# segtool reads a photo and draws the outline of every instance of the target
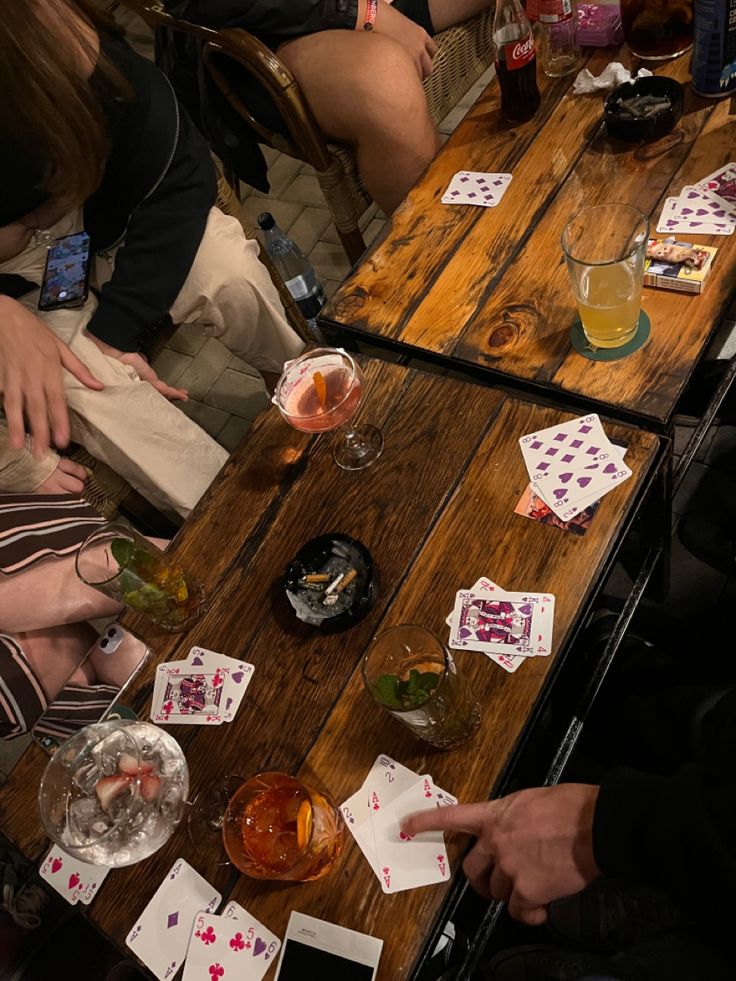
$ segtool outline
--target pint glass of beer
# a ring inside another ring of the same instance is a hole
[[[648,241],[649,225],[647,218],[635,207],[622,204],[606,204],[585,209],[570,219],[563,232],[561,242],[585,335],[591,346],[597,348],[618,348],[631,341],[636,333],[639,322],[645,255]]]

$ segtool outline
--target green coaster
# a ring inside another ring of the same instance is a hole
[[[600,362],[611,362],[620,360],[634,353],[644,345],[649,337],[651,325],[648,315],[642,310],[640,313],[638,329],[633,338],[626,344],[616,348],[595,348],[591,346],[584,333],[581,322],[577,321],[571,328],[571,340],[573,348],[577,353],[590,360]]]

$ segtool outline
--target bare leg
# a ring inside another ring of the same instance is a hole
[[[0,631],[10,633],[39,630],[89,620],[106,618],[119,614],[123,609],[123,605],[79,581],[75,569],[75,556],[46,559],[29,569],[9,577],[3,576],[0,585]],[[152,542],[162,549],[166,548],[168,541],[151,537]]]
[[[360,172],[370,193],[388,215],[399,205],[437,151],[438,141],[414,62],[402,46],[389,37],[337,30],[317,33],[285,43],[277,52],[296,77],[321,128],[331,137],[350,143],[356,147]]]
[[[435,31],[439,32],[452,25],[459,24],[480,12],[494,5],[494,0],[429,0],[430,15]]]
[[[87,652],[96,639],[96,632],[88,624],[73,624],[44,630],[34,630],[18,634],[17,639],[34,671],[41,682],[49,699],[53,700],[66,683],[71,681],[80,685],[88,685],[94,682],[94,674],[90,666],[83,662]]]

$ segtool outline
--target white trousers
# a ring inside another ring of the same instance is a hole
[[[39,312],[37,290],[20,301],[62,338],[105,386],[101,392],[91,391],[65,371],[65,392],[71,416],[72,439],[110,466],[159,509],[187,516],[228,457],[226,451],[180,410],[139,377],[133,368],[103,354],[84,331],[98,303],[91,294],[83,308]],[[240,222],[215,208],[210,211],[204,236],[189,275],[170,312],[174,324],[200,324],[207,335],[219,338],[234,354],[261,371],[280,372],[285,361],[299,355],[304,344],[288,324],[277,291],[259,258],[257,242],[246,239]],[[0,492],[20,492],[36,489],[55,469],[57,457],[53,454],[39,462],[26,450],[16,451],[8,449],[6,436],[0,433]],[[19,256],[0,264],[0,272],[15,273],[40,284],[46,263],[46,248],[31,243]],[[54,238],[70,234],[83,227],[79,213],[67,216],[50,230]],[[101,284],[111,277],[114,260],[98,258],[93,273]]]

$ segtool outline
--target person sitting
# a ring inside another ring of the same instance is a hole
[[[256,4],[242,0],[167,0],[165,7],[171,15],[211,28],[240,27],[254,34],[274,50],[296,78],[322,131],[333,139],[355,146],[360,174],[370,194],[388,216],[393,213],[434,156],[439,146],[437,131],[430,117],[422,84],[431,73],[436,47],[433,35],[492,6],[492,0],[337,0],[265,0]],[[268,110],[257,92],[246,91],[245,100],[257,117]],[[257,176],[239,175],[264,190]]]
[[[110,628],[101,638],[88,621],[117,616],[124,607],[81,581],[75,573],[75,557],[80,544],[105,521],[89,503],[69,495],[0,495],[0,738],[14,738],[34,729],[57,739],[66,737],[84,725],[97,721],[135,671],[146,651],[142,642],[118,628]],[[112,629],[115,635],[115,644],[107,635]]]
[[[177,324],[196,323],[261,372],[272,386],[286,361],[300,354],[304,344],[288,325],[277,292],[259,259],[256,242],[245,238],[240,222],[215,208],[216,178],[208,147],[179,105],[165,75],[130,48],[113,24],[87,0],[6,0],[0,22],[0,252],[0,388],[8,432],[0,435],[0,491],[75,490],[84,475],[49,451],[52,444],[63,450],[71,437],[125,478],[161,510],[186,516],[228,457],[223,449],[169,401],[186,399],[187,392],[162,382],[140,352],[141,345],[167,315]],[[80,307],[39,311],[37,304],[50,242],[85,228],[90,236],[95,291]]]

